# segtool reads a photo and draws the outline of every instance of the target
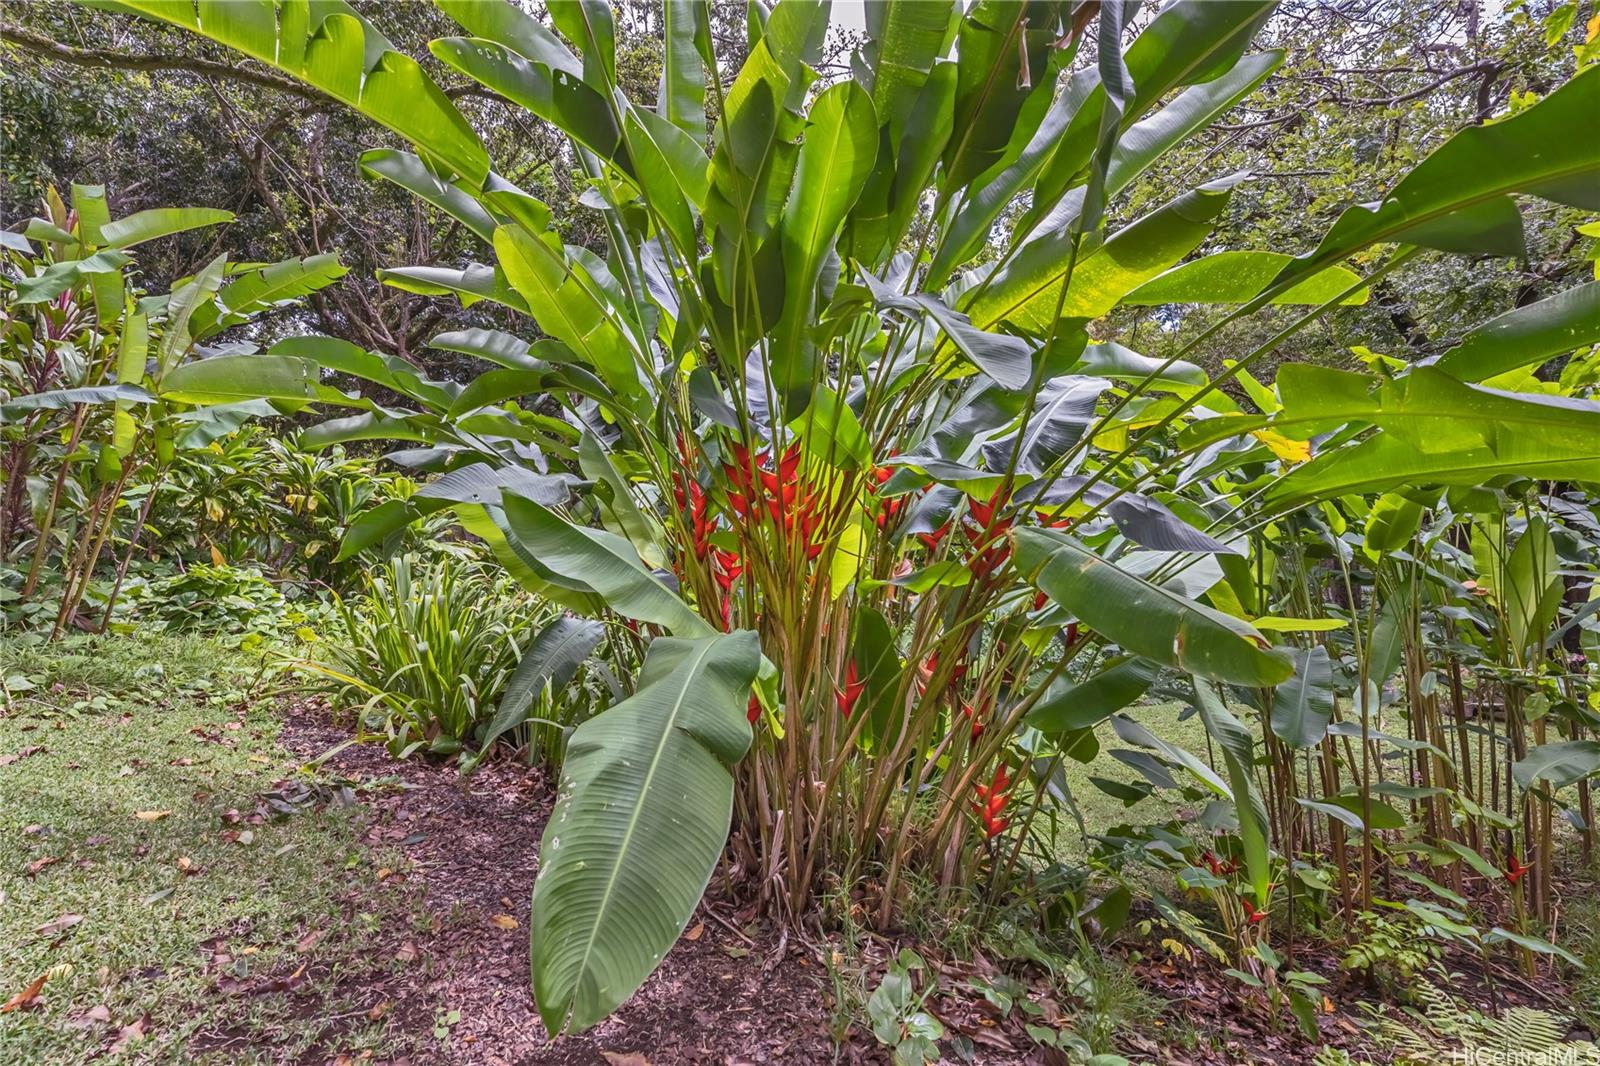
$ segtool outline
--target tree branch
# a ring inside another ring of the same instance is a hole
[[[326,103],[328,98],[318,91],[294,81],[244,65],[218,62],[195,57],[134,54],[77,48],[56,41],[10,22],[0,22],[0,39],[41,57],[85,67],[144,71],[175,70],[236,80],[280,91],[320,104]]]

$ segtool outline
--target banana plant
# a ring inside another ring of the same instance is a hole
[[[620,615],[649,649],[632,696],[576,730],[544,848],[532,930],[538,1008],[551,1035],[591,1025],[630,996],[670,946],[724,853],[772,918],[797,921],[826,881],[874,873],[876,920],[891,922],[903,876],[916,867],[948,889],[989,868],[1002,886],[1026,834],[1007,833],[1030,770],[1083,749],[1096,718],[1060,712],[1073,661],[1102,649],[1218,682],[1268,689],[1295,676],[1294,657],[1232,607],[1249,541],[1212,535],[1260,501],[1208,492],[1225,467],[1269,481],[1308,449],[1221,390],[1294,333],[1287,329],[1211,380],[1191,360],[1229,324],[1272,304],[1305,307],[1294,328],[1365,296],[1370,281],[1427,252],[1514,255],[1522,250],[1518,194],[1594,208],[1600,146],[1573,134],[1600,105],[1600,71],[1588,71],[1518,115],[1455,136],[1373,206],[1350,207],[1309,252],[1211,248],[1241,175],[1214,174],[1135,219],[1108,210],[1129,184],[1256,89],[1283,57],[1249,48],[1272,3],[1169,3],[1123,47],[1136,4],[1005,0],[872,4],[851,80],[818,84],[828,4],[786,0],[750,19],[746,62],[724,72],[712,50],[710,5],[684,0],[664,4],[665,70],[654,105],[629,98],[617,80],[615,26],[605,3],[550,0],[548,25],[511,4],[436,0],[463,33],[430,44],[437,61],[562,131],[610,239],[606,256],[563,244],[547,206],[495,171],[478,137],[421,69],[344,3],[102,1],[235,47],[368,113],[415,147],[365,153],[363,171],[406,188],[483,240],[484,263],[396,265],[381,276],[402,290],[496,303],[528,316],[537,336],[468,329],[433,341],[492,366],[465,387],[425,380],[390,358],[324,340],[291,340],[268,357],[303,359],[396,388],[408,403],[316,426],[307,440],[401,439],[405,459],[445,473],[416,499],[380,508],[354,526],[343,550],[353,553],[430,510],[451,509],[525,585],[580,613]],[[1124,305],[1230,304],[1225,320],[1164,361],[1090,338],[1089,324]],[[1327,492],[1322,469],[1287,478],[1270,503]],[[1072,725],[1031,746],[1020,739],[1041,704]],[[1569,476],[1586,453],[1550,443],[1541,474]],[[1209,715],[1243,764],[1242,728],[1224,711]],[[1366,405],[1319,419],[1381,425]],[[1489,449],[1500,470],[1531,457],[1509,446]],[[640,834],[689,834],[670,856]],[[1388,249],[1363,276],[1348,264],[1372,247]],[[1221,434],[1185,447],[1177,435],[1196,425]],[[1245,776],[1220,785],[1244,810]],[[1253,880],[1268,859],[1252,833]],[[1416,391],[1446,371],[1417,369]],[[1096,691],[1137,692],[1121,677]]]

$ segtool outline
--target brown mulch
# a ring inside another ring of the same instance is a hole
[[[393,922],[391,956],[407,964],[354,976],[358,1002],[422,1037],[409,1063],[578,1066],[664,1066],[677,1063],[820,1063],[834,1060],[821,968],[808,952],[764,937],[726,926],[721,914],[703,909],[659,969],[615,1015],[591,1030],[550,1044],[542,1029],[529,986],[527,928],[539,841],[554,797],[543,773],[508,763],[486,764],[462,786],[455,767],[391,759],[380,747],[352,745],[322,766],[329,776],[357,781],[398,777],[408,788],[363,791],[366,845],[401,849],[406,857],[403,876],[431,922]],[[282,742],[297,755],[314,759],[348,738],[315,703],[286,702]],[[440,1010],[460,1011],[445,1042],[431,1037]],[[328,1061],[338,1061],[340,1047],[328,1047]]]

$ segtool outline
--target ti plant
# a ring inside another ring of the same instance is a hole
[[[1347,374],[1298,397],[1282,377],[1283,410],[1251,410],[1221,389],[1328,309],[1363,300],[1370,281],[1427,252],[1516,255],[1523,249],[1517,194],[1600,209],[1600,142],[1574,135],[1600,108],[1600,71],[1590,70],[1514,116],[1458,134],[1373,205],[1349,207],[1306,255],[1213,245],[1239,175],[1214,175],[1139,218],[1113,219],[1106,206],[1168,151],[1250,95],[1282,58],[1248,48],[1272,3],[1176,0],[1132,34],[1135,4],[1001,0],[868,3],[866,36],[846,81],[818,82],[829,5],[799,0],[750,7],[748,55],[738,71],[721,69],[711,46],[709,4],[669,0],[663,7],[664,74],[654,103],[627,98],[617,80],[612,12],[596,0],[549,0],[549,26],[511,4],[436,0],[464,34],[432,42],[435,59],[563,131],[610,239],[606,256],[562,244],[548,207],[493,170],[482,143],[442,89],[366,20],[337,0],[216,3],[104,2],[193,30],[322,89],[410,140],[416,152],[368,151],[362,169],[408,189],[482,238],[486,264],[401,266],[382,273],[390,285],[523,311],[539,339],[479,329],[432,342],[494,365],[466,386],[425,380],[338,341],[293,339],[257,360],[306,359],[383,383],[411,402],[310,429],[311,442],[384,437],[411,442],[405,458],[447,472],[408,501],[385,504],[354,525],[343,551],[355,552],[426,513],[451,508],[526,586],[583,615],[620,615],[648,648],[630,696],[573,733],[534,891],[532,940],[535,998],[551,1034],[593,1026],[636,990],[684,928],[718,862],[779,921],[797,921],[828,884],[861,885],[879,924],[892,923],[909,870],[945,885],[1006,883],[1059,760],[1094,755],[1093,725],[1138,695],[1158,668],[1194,675],[1201,712],[1228,764],[1205,781],[1237,808],[1250,899],[1267,908],[1272,820],[1257,789],[1258,742],[1226,703],[1240,689],[1261,694],[1296,677],[1296,656],[1250,622],[1254,519],[1324,498],[1420,484],[1474,484],[1503,475],[1596,480],[1600,418],[1592,404],[1478,388],[1465,363],[1526,363],[1536,347],[1494,329],[1479,339],[1487,354],[1376,377]],[[1162,362],[1092,338],[1089,326],[1120,306],[1232,304],[1228,317]],[[1212,381],[1190,360],[1242,316],[1285,303],[1306,311]],[[1116,655],[1085,681],[1081,663],[1110,650]]]

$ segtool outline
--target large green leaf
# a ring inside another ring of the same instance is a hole
[[[38,410],[61,410],[78,404],[125,403],[152,403],[156,398],[136,384],[118,384],[69,388],[22,395],[0,404],[0,416],[9,421]]]
[[[638,395],[641,390],[630,333],[614,317],[619,310],[604,299],[600,285],[583,264],[566,254],[556,233],[530,234],[519,227],[505,226],[496,231],[494,244],[507,278],[525,300],[539,327],[577,352],[607,383],[624,395]]]
[[[1542,744],[1530,750],[1528,757],[1512,765],[1513,777],[1522,788],[1529,789],[1543,782],[1553,789],[1566,787],[1600,772],[1600,740],[1579,740]]]
[[[200,34],[284,72],[349,105],[407,139],[475,185],[481,185],[488,173],[488,154],[464,117],[413,59],[393,50],[390,42],[343,0],[277,4],[270,0],[230,0],[225,3],[202,1],[197,6],[188,0],[101,0],[98,6],[132,12]]]
[[[1141,118],[1153,106],[1179,86],[1202,84],[1224,77],[1235,66],[1259,27],[1276,7],[1274,0],[1243,0],[1233,3],[1216,3],[1211,0],[1180,0],[1163,8],[1127,49],[1123,63],[1135,90],[1123,104],[1118,121],[1125,125]],[[1033,216],[1048,212],[1065,191],[1081,182],[1097,145],[1106,107],[1105,87],[1098,85],[1075,115],[1037,181]],[[1109,192],[1113,184],[1108,173],[1106,187]],[[1032,229],[1031,218],[1022,228]]]
[[[196,308],[190,323],[190,332],[195,340],[203,340],[224,329],[243,322],[250,316],[318,291],[344,276],[348,272],[333,252],[299,259],[288,259],[238,276],[220,289],[215,303],[206,303]]]
[[[1301,649],[1295,653],[1295,675],[1279,686],[1274,694],[1270,717],[1270,726],[1275,735],[1293,748],[1307,748],[1319,743],[1326,734],[1334,709],[1333,673],[1329,656],[1324,646],[1318,645],[1308,649]]]
[[[1051,598],[1077,615],[1083,622],[1129,651],[1160,663],[1212,679],[1258,687],[1276,685],[1293,675],[1292,661],[1247,624],[1121,569],[1063,533],[1026,528],[1016,533],[1016,558],[1022,572]]]
[[[514,488],[505,494],[503,504],[509,530],[527,551],[552,572],[583,584],[603,598],[607,605],[623,616],[662,625],[680,635],[699,637],[713,632],[710,626],[643,564],[633,546],[622,536],[571,524],[541,504],[513,494]]]
[[[1264,804],[1253,782],[1252,773],[1255,757],[1253,736],[1250,730],[1227,710],[1216,690],[1207,682],[1197,677],[1194,681],[1197,708],[1205,728],[1222,752],[1228,773],[1229,785],[1239,824],[1247,871],[1259,906],[1264,910],[1271,891],[1271,867],[1267,830],[1268,820]]]
[[[1458,345],[1441,356],[1435,365],[1440,370],[1463,381],[1476,382],[1600,342],[1600,281],[1594,281],[1511,311],[1474,327]]]
[[[761,660],[755,633],[742,632],[690,640],[665,637],[652,641],[634,696],[579,726],[569,740],[559,796],[544,835],[532,912],[534,994],[545,1028],[550,1034],[587,1029],[625,1001],[654,969],[688,923],[722,852],[731,821],[734,782],[730,767],[744,756],[752,738],[744,710]]]
[[[1534,195],[1579,208],[1600,211],[1600,138],[1582,135],[1600,111],[1600,67],[1590,67],[1532,107],[1501,121],[1464,128],[1405,175],[1377,207],[1357,206],[1345,211],[1311,254],[1284,268],[1280,281],[1318,271],[1373,243],[1401,242],[1462,254],[1525,255],[1521,220],[1511,194]]]
[[[794,189],[785,208],[781,231],[786,292],[783,311],[771,343],[770,378],[779,395],[801,403],[809,396],[814,368],[812,347],[803,332],[814,322],[814,293],[824,261],[872,169],[878,148],[877,122],[870,96],[852,80],[831,87],[820,94],[809,112],[805,138],[798,157]]]
[[[1233,181],[1211,183],[1185,194],[1119,230],[1104,243],[1080,253],[1072,270],[1070,284],[1063,300],[1061,290],[1071,259],[1072,231],[1057,230],[1026,244],[963,309],[979,329],[989,329],[1005,320],[1041,335],[1051,328],[1059,301],[1063,318],[1096,318],[1108,312],[1133,289],[1171,267],[1206,239],[1227,204]]]
[[[1159,671],[1158,666],[1149,660],[1137,657],[1127,657],[1115,661],[1082,682],[1074,683],[1066,679],[1057,679],[1027,714],[1026,723],[1052,737],[1095,725],[1140,698],[1153,683]]]
[[[235,218],[232,212],[209,208],[186,207],[182,208],[157,208],[140,211],[100,226],[100,243],[110,247],[124,249],[149,240],[197,228],[229,222]]]
[[[161,382],[160,395],[165,400],[197,404],[225,403],[254,399],[310,401],[322,398],[317,365],[309,359],[278,355],[225,355],[188,363],[173,369]]]
[[[486,243],[492,242],[496,220],[471,193],[438,175],[419,157],[411,153],[388,149],[372,149],[362,153],[358,161],[363,175],[381,177],[405,189],[455,218]]]
[[[1174,303],[1247,303],[1268,288],[1293,257],[1286,254],[1263,251],[1224,251],[1211,254],[1173,268],[1132,291],[1122,301],[1125,305],[1140,306]],[[1330,267],[1271,298],[1269,303],[1319,305],[1334,299],[1360,281],[1360,277],[1345,267]],[[1357,305],[1367,303],[1368,291],[1361,289],[1340,300],[1341,305]]]
[[[705,68],[696,40],[702,32],[710,34],[705,5],[695,0],[665,0],[663,11],[664,16],[662,74],[657,96],[657,113],[692,137],[698,143],[703,143],[706,135],[704,102],[705,84]]]

